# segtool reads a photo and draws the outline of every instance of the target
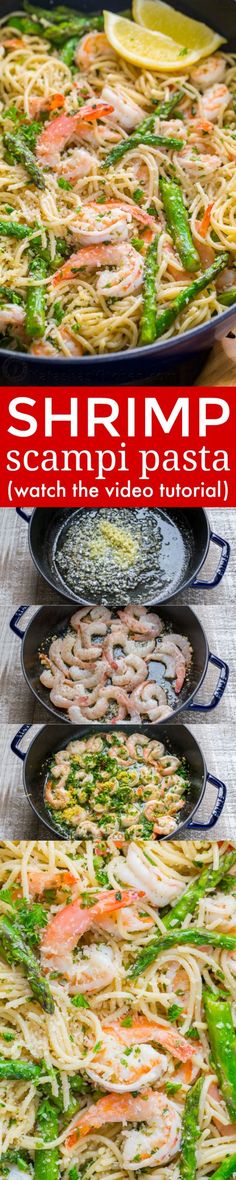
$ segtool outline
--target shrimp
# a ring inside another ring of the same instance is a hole
[[[87,1070],[88,1075],[95,1084],[118,1094],[126,1093],[132,1090],[138,1091],[144,1086],[157,1081],[167,1069],[167,1061],[166,1057],[147,1043],[141,1044],[134,1043],[129,1049],[128,1056],[125,1051],[125,1043],[120,1040],[112,1029],[106,1030],[103,1026],[103,1034],[102,1047],[98,1053],[94,1055],[94,1067]]]
[[[143,896],[143,892],[126,889],[117,893],[113,890],[104,890],[94,898],[94,903],[88,906],[84,905],[77,899],[54,915],[43,933],[41,948],[43,957],[47,963],[53,965],[62,964],[61,969],[63,971],[64,960],[73,950],[82,936],[106,914],[112,914],[117,910],[137,900],[139,896]]]
[[[112,272],[106,268],[99,276],[97,280],[97,291],[106,297],[124,297],[130,294],[140,287],[143,279],[144,261],[139,254],[130,243],[126,243],[83,248],[77,253],[72,255],[69,261],[64,264],[54,276],[53,283],[54,287],[71,279],[75,279],[80,269],[87,268],[98,269],[107,264],[109,269],[112,265],[117,269]]]
[[[166,694],[163,688],[155,682],[150,681],[141,685],[130,695],[128,710],[132,719],[135,720],[139,719],[140,715],[146,714],[151,721],[154,722],[160,719],[160,710],[162,717],[167,716],[171,711],[166,702]]]
[[[220,83],[223,81],[225,75],[226,63],[224,57],[219,54],[215,54],[202,61],[192,71],[190,77],[191,83],[202,91],[204,91],[213,84]]]
[[[126,907],[124,911],[121,912],[112,918],[110,917],[101,919],[99,923],[99,929],[109,934],[118,939],[122,938],[123,939],[128,938],[136,933],[141,933],[152,929],[154,924],[154,919],[151,915],[143,913],[143,909],[140,913],[132,907]]]
[[[17,304],[6,304],[4,308],[0,310],[0,332],[4,332],[8,325],[17,329],[23,325],[25,320],[25,313],[24,308]]]
[[[166,638],[160,640],[160,645],[154,649],[153,659],[157,662],[163,663],[165,667],[165,677],[171,680],[175,680],[174,685],[175,692],[178,694],[181,690],[186,676],[186,664],[184,656],[180,651],[176,644],[172,640],[172,635],[170,639]]]
[[[65,147],[74,139],[78,137],[83,131],[83,123],[99,119],[111,113],[112,107],[108,104],[104,103],[100,100],[94,100],[94,102],[90,102],[83,105],[75,115],[69,115],[63,114],[50,121],[42,132],[38,139],[36,151],[37,156],[41,163],[53,168],[57,168],[60,161],[60,156]]]
[[[79,882],[72,872],[68,870],[58,871],[54,869],[50,870],[41,870],[33,867],[28,870],[27,876],[29,889],[31,895],[41,896],[44,892],[52,887],[59,890],[68,887],[78,888]]]
[[[139,125],[142,118],[142,112],[137,103],[123,92],[117,88],[115,90],[110,84],[105,84],[102,91],[101,98],[105,101],[113,106],[113,114],[112,119],[115,119],[124,130],[128,132],[132,130]]]
[[[128,847],[127,855],[125,861],[123,857],[113,858],[113,871],[118,881],[127,886],[127,884],[132,887],[138,889],[143,889],[147,898],[153,906],[160,907],[165,906],[176,900],[183,893],[186,886],[186,882],[173,874],[164,878],[160,876],[160,869],[153,858],[153,864],[147,857],[145,851],[133,842],[131,842]]]
[[[156,227],[154,219],[147,213],[131,203],[129,204],[122,201],[111,200],[103,203],[102,207],[94,201],[84,204],[80,211],[79,222],[74,224],[71,228],[83,245],[98,245],[104,241],[118,241],[127,239],[128,235],[128,230],[132,223],[132,219],[139,221],[143,224],[149,226],[154,230]]]
[[[81,957],[77,959],[73,966],[70,976],[70,994],[83,993],[95,993],[109,986],[113,981],[117,972],[117,964],[112,949],[106,945],[101,944],[88,947],[84,947]]]
[[[231,96],[227,86],[222,83],[220,84],[216,84],[206,89],[203,96],[201,97],[199,105],[202,116],[213,123],[217,122],[220,116],[222,116],[228,105],[229,105]]]
[[[96,156],[83,147],[71,149],[70,154],[59,162],[57,170],[60,176],[72,183],[76,183],[76,181],[90,175],[96,164]]]
[[[134,688],[142,683],[147,674],[147,670],[145,662],[140,656],[133,653],[118,661],[117,662],[117,673],[114,670],[112,680],[114,685],[124,686],[127,691],[133,691]]]
[[[76,1120],[66,1140],[66,1147],[71,1150],[77,1142],[92,1131],[111,1123],[126,1123],[130,1122],[147,1124],[147,1129],[143,1128],[139,1131],[125,1132],[123,1148],[123,1164],[127,1171],[152,1165],[166,1163],[176,1155],[180,1148],[181,1140],[181,1119],[175,1104],[159,1092],[148,1090],[141,1096],[134,1097],[130,1094],[123,1094],[117,1101],[117,1096],[109,1094],[82,1112]]]
[[[196,1047],[191,1045],[178,1031],[162,1021],[149,1020],[142,1015],[130,1017],[130,1025],[126,1027],[124,1018],[118,1019],[112,1019],[111,1026],[108,1022],[103,1025],[103,1034],[106,1036],[116,1037],[116,1040],[127,1047],[144,1044],[151,1042],[156,1042],[167,1050],[173,1057],[182,1062],[191,1060],[196,1051]]]
[[[189,172],[190,176],[197,179],[202,171],[206,175],[210,175],[220,168],[221,161],[220,156],[215,154],[207,149],[207,145],[205,145],[205,151],[201,140],[198,145],[197,141],[194,145],[188,144],[175,157],[176,164],[179,162],[185,172]]]
[[[147,738],[144,734],[138,733],[134,733],[128,737],[126,742],[127,750],[130,756],[138,760],[143,760],[143,753],[145,757],[145,752],[144,748],[149,744],[148,736]]]
[[[91,31],[82,38],[79,43],[75,53],[75,64],[80,68],[86,70],[91,64],[93,65],[97,58],[110,56],[114,57],[115,55],[110,46],[106,36],[103,32]]]
[[[155,638],[161,634],[164,624],[157,614],[151,613],[144,607],[132,605],[118,612],[120,618],[131,632],[147,635]]]
[[[165,747],[164,747],[163,743],[159,742],[155,739],[152,741],[148,741],[148,745],[144,751],[144,759],[148,764],[155,765],[160,763],[160,759],[164,755],[164,751]]]

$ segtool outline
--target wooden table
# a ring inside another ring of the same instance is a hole
[[[224,351],[222,344],[217,342],[211,352],[210,355],[199,376],[195,384],[198,386],[214,386],[218,387],[227,386],[235,386],[236,382],[236,363],[229,360]]]

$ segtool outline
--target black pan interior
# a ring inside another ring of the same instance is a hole
[[[50,822],[44,803],[43,795],[46,769],[45,765],[49,756],[64,748],[73,740],[101,732],[101,727],[67,725],[61,722],[60,724],[48,724],[42,728],[32,743],[26,756],[24,767],[24,782],[28,799],[39,818],[58,836],[58,828]],[[184,806],[181,812],[181,831],[200,802],[204,791],[206,769],[202,753],[193,735],[183,726],[162,723],[158,725],[127,725],[126,729],[127,735],[136,732],[145,733],[149,738],[163,741],[167,750],[186,760],[190,772],[191,786]],[[103,732],[114,732],[114,727],[109,724],[102,727]],[[122,731],[123,727],[121,723],[116,729]]]
[[[40,681],[40,674],[43,668],[38,655],[39,648],[47,656],[52,636],[63,636],[68,628],[72,612],[71,606],[48,605],[41,607],[28,626],[22,646],[22,657],[23,669],[30,688],[43,706],[58,719],[68,722],[68,715],[61,709],[55,709],[50,700],[49,692]],[[173,715],[181,709],[197,690],[204,674],[206,664],[207,646],[205,635],[197,618],[188,606],[173,605],[161,607],[158,611],[166,627],[176,633],[185,635],[190,641],[193,651],[192,662],[181,692],[176,696],[168,681],[163,681],[163,686],[167,688],[168,703],[173,707]],[[159,664],[154,665],[151,660],[149,664],[149,679],[156,679],[158,683],[162,682],[163,667]]]
[[[207,552],[209,536],[207,517],[202,509],[180,510],[163,510],[156,507],[147,510],[158,516],[161,532],[160,566],[162,586],[157,585],[155,595],[149,586],[149,576],[147,572],[147,584],[142,578],[142,603],[161,603],[190,583],[199,569]],[[43,577],[65,598],[76,602],[96,604],[106,601],[109,606],[114,604],[115,587],[111,584],[110,595],[108,593],[105,599],[97,586],[95,594],[91,596],[91,585],[78,585],[76,593],[65,583],[59,571],[55,557],[59,540],[61,545],[63,530],[65,535],[71,523],[72,513],[78,524],[91,509],[38,509],[32,515],[30,525],[30,544],[32,556]],[[137,597],[137,585],[129,599],[134,602]],[[143,509],[134,510],[140,513],[142,518]],[[128,602],[125,596],[123,602]]]

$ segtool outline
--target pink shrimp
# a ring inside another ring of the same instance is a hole
[[[134,1130],[126,1135],[123,1150],[123,1163],[126,1170],[137,1168],[137,1156],[139,1163],[139,1167],[145,1167],[150,1163],[166,1163],[180,1150],[181,1136],[181,1120],[175,1104],[158,1091],[148,1090],[141,1096],[134,1096],[129,1093],[119,1095],[119,1100],[116,1094],[109,1094],[87,1108],[78,1116],[66,1140],[66,1146],[69,1150],[74,1147],[76,1143],[92,1131],[100,1128],[107,1124],[132,1122],[137,1123],[147,1124],[147,1131],[144,1126],[140,1131]]]
[[[122,891],[104,890],[94,898],[94,904],[87,906],[77,899],[54,915],[43,933],[41,946],[43,954],[47,957],[54,959],[63,952],[67,953],[73,951],[79,940],[100,918],[119,909],[131,904],[144,893],[127,889]]]
[[[100,57],[114,57],[114,53],[111,48],[105,34],[95,30],[86,34],[80,41],[75,53],[75,61],[76,65],[85,70],[92,64],[95,64],[95,60]]]
[[[57,889],[68,887],[78,888],[79,883],[76,877],[68,870],[58,871],[54,869],[46,871],[31,867],[27,873],[29,889],[31,894],[40,896],[48,889],[49,889],[53,886]]]
[[[99,100],[94,100],[94,102],[90,102],[83,105],[75,115],[69,115],[63,114],[55,119],[51,120],[41,134],[38,140],[36,153],[42,164],[52,167],[57,167],[60,160],[60,155],[64,148],[75,138],[83,132],[83,123],[99,119],[106,116],[111,113],[112,109],[110,105]]]
[[[128,1047],[135,1044],[140,1044],[155,1041],[166,1048],[170,1052],[172,1056],[183,1062],[190,1061],[196,1051],[196,1047],[191,1045],[176,1029],[168,1027],[162,1022],[149,1020],[142,1016],[135,1016],[130,1018],[130,1026],[126,1028],[124,1018],[120,1020],[113,1019],[111,1024],[107,1023],[103,1024],[103,1033],[106,1035],[115,1036],[120,1042]]]
[[[213,123],[217,122],[223,114],[230,102],[230,93],[228,87],[222,83],[223,84],[215,84],[207,89],[205,91],[200,100],[200,111],[203,116],[204,117]]]
[[[78,222],[74,223],[72,230],[83,245],[94,245],[102,243],[104,241],[114,241],[127,238],[129,227],[134,219],[147,226],[155,232],[156,228],[156,223],[153,218],[145,211],[140,209],[134,204],[115,200],[105,201],[102,207],[95,201],[84,204],[80,211]]]
[[[106,297],[125,297],[141,286],[143,277],[144,261],[139,254],[129,242],[119,244],[109,245],[102,245],[95,247],[82,248],[69,259],[55,275],[53,281],[53,286],[75,279],[80,269],[92,268],[96,270],[106,265],[109,269],[112,265],[117,269],[112,272],[106,268],[97,280],[97,291]]]

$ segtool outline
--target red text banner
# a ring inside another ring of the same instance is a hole
[[[235,466],[234,461],[235,417],[235,391],[231,388],[128,388],[33,388],[21,389],[17,387],[1,389],[1,479],[0,506],[102,506],[137,506],[157,504],[167,506],[235,505]]]

